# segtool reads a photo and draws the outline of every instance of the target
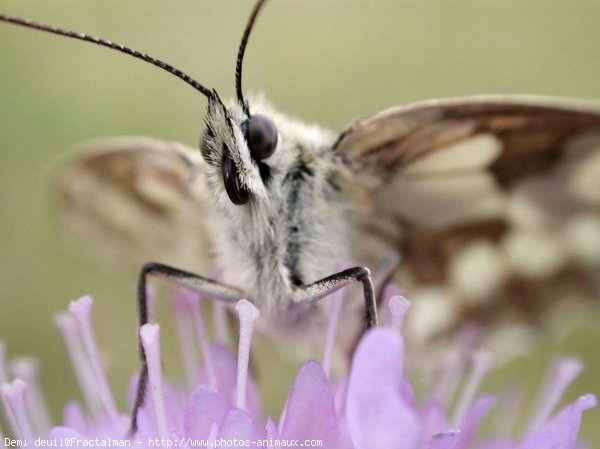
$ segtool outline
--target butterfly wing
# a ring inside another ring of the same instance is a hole
[[[597,297],[597,281],[600,268],[600,105],[587,102],[524,96],[484,96],[422,102],[407,106],[394,108],[356,122],[342,134],[333,148],[354,171],[362,199],[356,203],[371,205],[360,213],[365,252],[380,252],[392,244],[399,248],[403,258],[398,271],[400,284],[408,287],[415,302],[413,325],[424,336],[434,334],[470,317],[482,323],[503,320],[538,321],[547,305],[556,303],[548,297]]]
[[[103,248],[140,264],[152,260],[205,273],[208,248],[204,226],[206,203],[202,179],[202,165],[199,152],[177,143],[162,141],[144,137],[124,137],[89,141],[74,149],[76,156],[63,172],[60,181],[60,199],[66,221],[71,229],[96,244],[94,248]]]

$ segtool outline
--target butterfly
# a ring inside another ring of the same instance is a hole
[[[449,331],[467,320],[491,325],[504,320],[534,322],[569,291],[589,300],[596,295],[600,250],[600,105],[579,100],[524,96],[486,96],[427,101],[393,108],[359,120],[337,134],[278,113],[262,97],[245,97],[242,88],[242,63],[250,32],[265,1],[257,1],[240,44],[236,74],[236,98],[229,102],[179,70],[148,55],[105,40],[1,14],[0,20],[98,44],[130,55],[174,74],[202,93],[208,100],[206,127],[197,149],[145,137],[104,139],[84,143],[64,173],[61,185],[62,201],[69,225],[144,261],[138,284],[141,323],[147,321],[146,280],[154,275],[229,303],[246,296],[259,306],[271,332],[296,339],[322,324],[321,299],[349,283],[362,283],[367,326],[377,323],[377,281],[393,276],[422,311],[415,330],[424,339]],[[222,280],[209,279],[205,259],[210,253],[223,273]],[[356,266],[334,274],[334,264],[352,260]],[[143,369],[135,411],[141,404],[146,373]]]

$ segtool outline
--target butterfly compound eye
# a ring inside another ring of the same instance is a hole
[[[250,193],[240,182],[238,171],[233,160],[228,153],[225,153],[222,161],[222,172],[224,185],[228,196],[231,202],[235,205],[241,205],[246,204],[249,200]]]
[[[256,160],[260,160],[265,159],[272,155],[277,145],[278,137],[277,129],[272,121],[268,117],[261,115],[252,115],[247,121],[243,122],[241,126],[252,157]]]

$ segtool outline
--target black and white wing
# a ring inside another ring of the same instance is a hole
[[[67,224],[75,233],[82,234],[98,248],[103,248],[138,263],[154,260],[205,273],[209,251],[209,247],[204,227],[206,204],[200,151],[191,149],[180,144],[143,137],[123,137],[88,141],[74,149],[75,157],[60,176],[60,199]]]
[[[367,251],[380,252],[394,244],[403,256],[397,277],[414,299],[413,325],[424,335],[437,334],[469,318],[482,322],[538,322],[544,310],[554,307],[560,299],[598,298],[600,274],[600,105],[576,100],[526,96],[482,96],[421,102],[403,107],[396,107],[355,122],[342,134],[333,148],[353,171],[359,184],[371,207],[360,215]]]

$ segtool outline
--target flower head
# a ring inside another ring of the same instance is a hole
[[[31,361],[13,363],[14,380],[8,381],[3,347],[0,345],[0,374],[2,403],[13,436],[32,442],[37,438],[45,439],[45,446],[67,441],[80,441],[92,446],[121,445],[131,440],[137,447],[155,447],[158,440],[182,447],[233,447],[291,445],[294,441],[334,449],[568,449],[575,448],[583,411],[597,404],[594,395],[586,395],[552,415],[563,393],[582,370],[581,362],[571,357],[558,358],[551,368],[525,433],[517,438],[505,422],[503,434],[482,437],[481,427],[492,409],[506,410],[514,416],[519,406],[516,396],[509,394],[499,398],[479,393],[480,385],[491,367],[491,357],[485,351],[472,354],[468,375],[462,380],[453,370],[442,371],[437,383],[422,400],[417,400],[412,385],[405,376],[405,344],[401,331],[410,303],[399,295],[386,299],[390,324],[366,332],[355,351],[349,373],[334,382],[328,377],[338,306],[333,309],[323,366],[311,360],[299,370],[280,417],[263,419],[256,385],[248,369],[251,339],[258,310],[244,299],[237,304],[240,327],[237,356],[226,345],[209,341],[204,327],[199,297],[183,291],[174,300],[174,304],[189,386],[168,382],[163,376],[160,358],[160,327],[156,324],[148,324],[139,329],[148,364],[149,385],[144,405],[138,414],[138,432],[127,437],[129,418],[117,409],[101,363],[91,324],[91,298],[84,297],[72,303],[67,314],[58,315],[56,322],[65,340],[86,405],[71,402],[66,406],[61,426],[50,428],[48,416]],[[193,327],[196,332],[203,359],[202,371],[189,362],[196,360],[191,348]],[[458,382],[463,385],[451,414],[449,398],[455,394]],[[130,407],[134,404],[135,376],[130,393]],[[334,301],[337,306],[342,301],[339,295]]]

